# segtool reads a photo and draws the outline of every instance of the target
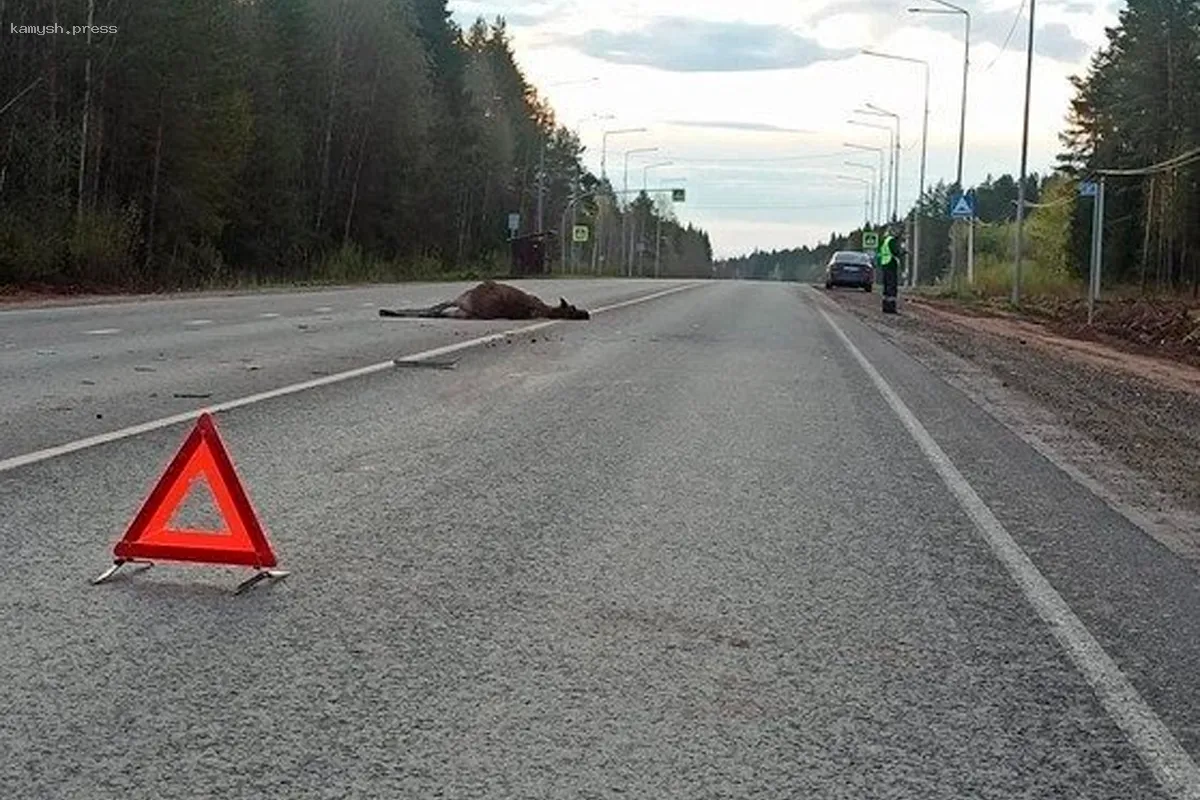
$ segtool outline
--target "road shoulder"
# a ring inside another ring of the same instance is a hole
[[[1032,326],[1027,332],[1018,324],[1006,328],[909,301],[896,318],[881,315],[878,295],[811,289],[824,304],[849,312],[970,398],[974,403],[1101,500],[1196,569],[1200,569],[1200,380],[1188,366],[1164,371],[1161,361],[1114,350],[1098,343],[1071,340]]]

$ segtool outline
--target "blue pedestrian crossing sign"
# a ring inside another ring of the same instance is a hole
[[[1098,196],[1098,183],[1091,181],[1084,181],[1079,184],[1079,195],[1085,197],[1094,197]]]
[[[953,219],[972,219],[975,215],[975,206],[974,197],[969,194],[958,194],[952,198],[950,206],[950,214]]]

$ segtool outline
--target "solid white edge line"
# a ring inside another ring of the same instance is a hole
[[[904,402],[825,310],[817,307],[818,311],[862,368],[909,433],[1020,588],[1026,598],[1091,686],[1103,706],[1170,797],[1191,800],[1200,800],[1200,769],[1066,602],[1040,572]]]
[[[422,361],[517,335],[534,331],[557,324],[562,320],[549,320],[436,348],[404,357],[273,389],[268,391],[207,406],[105,433],[83,438],[56,446],[0,460],[0,473],[85,449],[157,430],[196,419],[204,412],[215,413],[255,404],[263,401],[357,378],[394,368],[397,361],[402,362]],[[595,309],[592,313],[603,313],[656,299],[704,284],[690,283]]]

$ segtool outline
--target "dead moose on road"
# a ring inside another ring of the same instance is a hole
[[[411,309],[380,309],[379,313],[381,317],[451,318],[481,320],[509,319],[522,320],[541,318],[555,319],[584,320],[590,319],[590,313],[571,304],[561,297],[559,306],[550,306],[535,296],[513,286],[488,280],[464,292],[452,300],[425,308]]]

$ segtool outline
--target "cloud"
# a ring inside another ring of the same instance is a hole
[[[671,72],[735,72],[800,68],[824,61],[852,57],[857,51],[825,48],[814,40],[799,36],[783,26],[740,22],[719,22],[673,17],[660,17],[641,29],[629,31],[590,30],[569,41],[586,55],[616,63],[648,66]]]
[[[1036,49],[1042,55],[1062,61],[1076,62],[1092,51],[1091,47],[1074,36],[1068,26],[1062,23],[1054,23],[1047,25],[1036,33]]]
[[[1015,9],[1001,11],[971,10],[971,43],[973,48],[983,42],[1002,48],[1007,42],[1009,51],[1023,51],[1027,41],[1028,20],[1027,3],[1019,19]],[[1067,24],[1053,23],[1039,26],[1035,35],[1036,54],[1047,58],[1073,63],[1077,62],[1094,48],[1075,36]],[[853,13],[859,13],[885,20],[893,26],[896,20],[896,3],[891,0],[845,0],[827,8],[824,17]],[[943,14],[906,14],[905,22],[910,25],[952,32],[961,39],[964,19],[959,14]],[[1077,0],[1066,0],[1058,7],[1065,12],[1090,16],[1098,12],[1100,3]],[[940,8],[936,3],[917,0],[908,4],[913,7]]]
[[[669,120],[664,123],[672,126],[759,132],[802,133],[813,133],[813,131],[779,126],[769,124],[722,120],[712,121],[702,121]]]

